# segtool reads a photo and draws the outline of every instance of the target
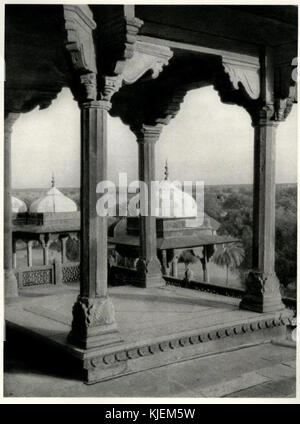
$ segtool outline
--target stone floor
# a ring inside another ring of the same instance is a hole
[[[193,359],[183,358],[175,363],[144,370],[89,386],[82,383],[67,360],[64,364],[53,347],[46,345],[42,347],[30,342],[30,347],[24,332],[23,339],[9,338],[5,345],[5,371],[4,386],[5,396],[26,397],[96,397],[238,397],[295,397],[295,348],[266,343],[256,346],[246,347],[200,358],[197,354]],[[148,340],[190,332],[199,327],[223,325],[245,317],[250,320],[261,314],[239,310],[237,299],[180,288],[168,286],[154,289],[145,289],[123,286],[110,288],[110,294],[116,309],[116,319],[121,333],[128,346]],[[78,294],[78,286],[68,287],[34,287],[21,290],[19,298],[5,306],[6,319],[52,342],[66,336],[70,330],[72,306]]]
[[[202,398],[211,397],[250,398],[292,398],[296,396],[295,367],[295,349],[266,343],[262,345],[250,347],[208,357],[194,359],[117,378],[112,380],[91,385],[86,385],[53,364],[45,362],[41,357],[39,361],[25,358],[21,351],[17,352],[12,349],[6,354],[6,361],[4,377],[4,396],[9,397],[154,397]]]
[[[259,314],[249,311],[239,311],[239,299],[172,286],[166,286],[159,288],[141,288],[130,286],[118,286],[109,288],[109,294],[114,304],[116,312],[116,319],[120,331],[126,343],[130,343],[188,331],[192,331],[200,327],[215,326],[234,322],[239,319],[256,318]],[[43,287],[31,287],[20,290],[20,297],[6,306],[5,315],[6,319],[18,325],[25,325],[29,329],[41,335],[53,338],[69,333],[72,316],[72,307],[77,297],[80,288],[76,285],[57,287],[52,285]]]

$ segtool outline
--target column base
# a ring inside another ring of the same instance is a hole
[[[162,275],[161,266],[160,262],[157,258],[153,258],[152,260],[147,263],[144,259],[139,259],[137,263],[137,282],[139,286],[144,288],[159,287],[165,286],[165,281]]]
[[[121,346],[124,342],[120,334],[115,321],[114,307],[112,301],[107,297],[91,298],[83,297],[79,296],[73,307],[73,318],[71,331],[68,337],[68,341],[72,344],[84,349],[117,346]]]
[[[246,279],[246,291],[239,305],[240,309],[248,310],[261,313],[279,311],[285,309],[281,296],[279,286],[279,281],[275,273],[269,273],[269,274],[257,271],[250,271]]]
[[[19,297],[18,296],[18,283],[14,272],[11,268],[10,270],[4,270],[5,298]]]

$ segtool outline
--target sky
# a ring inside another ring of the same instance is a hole
[[[160,138],[156,144],[156,179],[163,179],[165,161],[168,159],[170,180],[204,181],[205,185],[216,184],[251,184],[253,179],[253,131],[248,113],[242,107],[222,104],[216,91],[210,86],[188,92],[177,116],[164,128]],[[36,109],[20,116],[14,125],[12,137],[12,188],[46,188],[50,186],[52,172],[54,172],[57,187],[78,187],[80,183],[80,111],[69,89],[64,88],[48,109],[42,110]],[[108,117],[108,179],[118,184],[118,172],[127,172],[129,182],[138,179],[138,168],[137,145],[134,134],[117,118]],[[297,180],[297,105],[294,105],[291,113],[285,122],[279,124],[277,131],[276,183],[291,183]]]

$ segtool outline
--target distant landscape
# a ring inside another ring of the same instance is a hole
[[[241,240],[245,253],[245,257],[238,270],[242,274],[251,267],[252,223],[252,185],[213,185],[209,186],[205,186],[204,192],[205,200],[205,212],[216,220],[221,224],[218,233],[230,235],[238,238]],[[297,184],[277,184],[276,189],[276,272],[281,283],[285,286],[296,282],[297,264]],[[35,200],[45,193],[48,189],[13,189],[13,195],[23,200],[28,206]],[[79,188],[65,188],[61,187],[61,192],[75,201],[79,210],[80,198],[80,192]]]

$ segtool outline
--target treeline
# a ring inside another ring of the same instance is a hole
[[[252,190],[252,186],[207,186],[205,190],[205,211],[219,221],[221,225],[219,230],[219,234],[226,234],[241,238],[245,252],[245,258],[239,269],[243,274],[247,269],[251,268],[252,260],[252,225],[253,221],[252,210],[253,201]],[[276,186],[276,233],[275,248],[276,252],[275,269],[280,282],[285,286],[292,282],[296,281],[297,267],[297,188],[296,184],[290,185],[281,184]]]

